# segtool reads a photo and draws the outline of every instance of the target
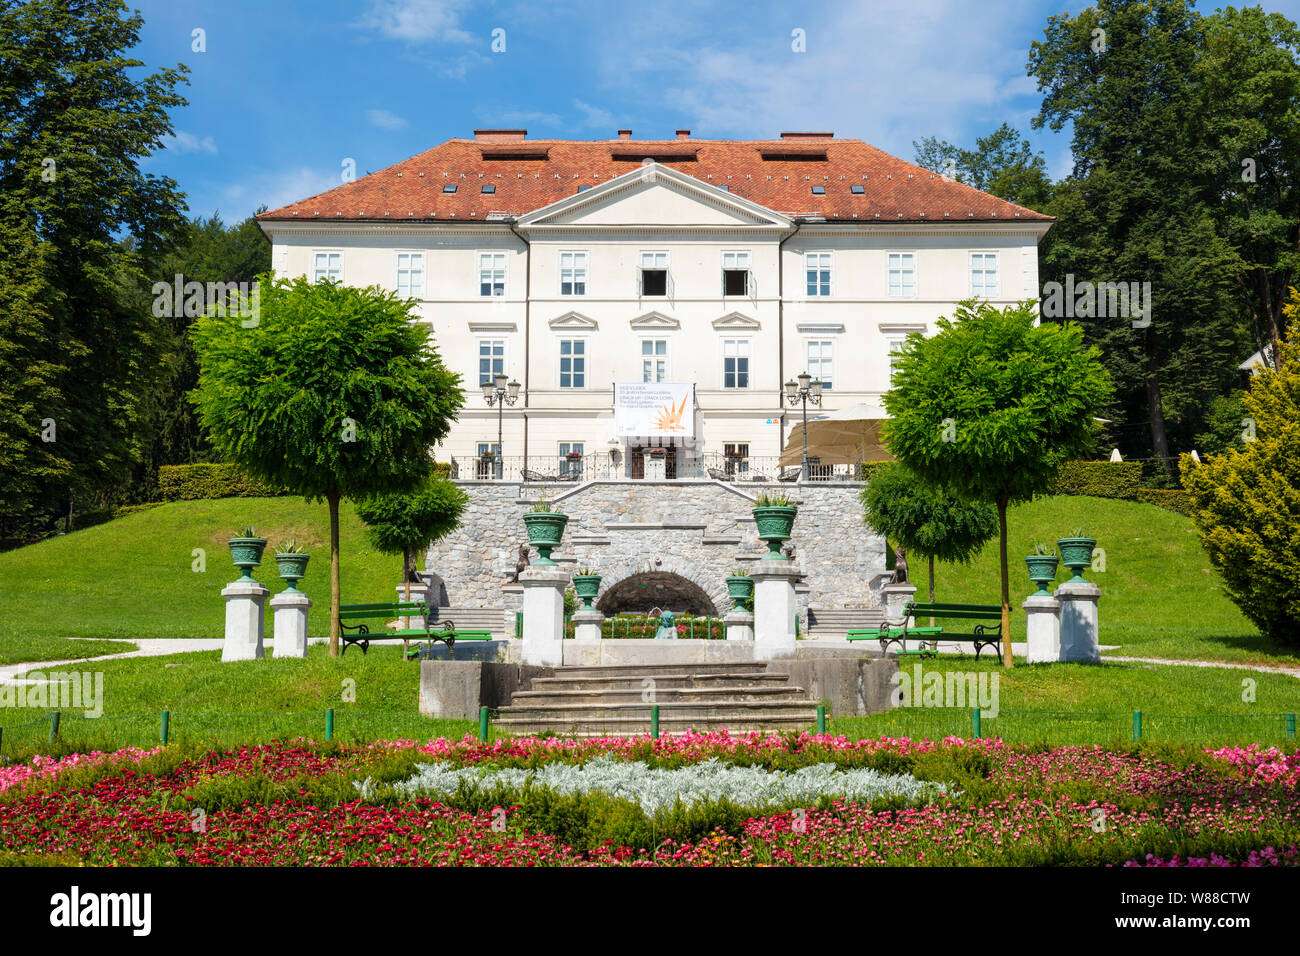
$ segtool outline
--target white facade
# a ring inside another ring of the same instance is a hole
[[[302,220],[261,222],[273,245],[273,267],[279,276],[331,274],[350,286],[378,285],[417,298],[419,315],[431,326],[444,363],[464,377],[466,406],[436,458],[466,462],[497,443],[498,410],[487,406],[480,391],[481,372],[499,371],[523,384],[519,402],[503,413],[504,458],[555,474],[565,452],[579,450],[591,461],[629,462],[636,449],[613,434],[613,383],[653,380],[694,383],[695,434],[674,451],[678,463],[721,456],[729,445],[757,459],[778,456],[801,411],[783,404],[781,383],[805,371],[829,382],[821,412],[863,403],[884,418],[881,396],[889,387],[890,353],[912,331],[927,332],[962,299],[977,296],[998,304],[1038,298],[1037,245],[1051,221],[818,222],[788,217],[661,164],[651,162],[511,221],[410,222]],[[655,294],[656,275],[643,276],[642,267],[667,267],[664,294]]]

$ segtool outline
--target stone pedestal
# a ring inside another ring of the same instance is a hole
[[[1060,605],[1060,651],[1058,660],[1062,662],[1099,662],[1101,658],[1099,649],[1098,630],[1098,603],[1101,592],[1099,586],[1087,581],[1068,581],[1056,587],[1055,596]]]
[[[590,609],[581,608],[572,615],[571,620],[575,628],[575,641],[585,643],[599,642],[602,638],[603,613],[594,608]]]
[[[726,641],[753,641],[755,637],[754,630],[755,615],[751,612],[737,609],[728,613],[724,618]]]
[[[521,574],[519,582],[523,590],[523,614],[522,663],[539,666],[559,666],[563,665],[564,619],[563,594],[571,578],[568,572],[556,568],[530,567]]]
[[[395,589],[397,602],[423,602],[428,606],[435,606],[435,602],[429,600],[429,585],[423,582],[419,583],[412,582],[409,586],[410,596],[406,598],[407,584],[398,584]],[[398,618],[402,622],[400,627],[405,628],[423,627],[423,621],[418,617],[407,616]]]
[[[307,655],[308,637],[308,611],[313,602],[304,593],[297,591],[285,591],[270,599],[273,616],[273,655],[277,658],[289,657],[303,658]]]
[[[916,586],[911,584],[885,584],[882,589],[882,595],[885,605],[886,621],[891,625],[902,626],[905,618],[905,612],[907,604],[915,599]],[[904,650],[917,650],[924,642],[919,640],[907,640],[902,642]],[[908,627],[917,626],[914,619],[908,618],[907,623]]]
[[[795,562],[786,560],[756,560],[751,569],[751,577],[754,582],[754,622],[755,658],[760,659],[774,659],[794,656],[796,648],[795,617],[797,610],[794,582],[802,572]]]
[[[221,658],[223,662],[242,660],[260,659],[264,657],[263,631],[265,602],[270,592],[257,581],[235,581],[221,591],[226,602],[225,635]]]
[[[1035,594],[1028,597],[1022,605],[1027,615],[1027,648],[1026,657],[1027,663],[1038,663],[1055,662],[1060,659],[1060,607],[1057,598],[1051,595]]]

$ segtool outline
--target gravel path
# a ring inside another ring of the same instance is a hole
[[[1104,655],[1103,661],[1116,661],[1168,665],[1236,669],[1268,674],[1283,674],[1300,679],[1300,667],[1273,667],[1265,665],[1247,664],[1218,661],[1187,660],[1111,655]]]

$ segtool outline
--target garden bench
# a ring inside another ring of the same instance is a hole
[[[354,644],[361,647],[365,655],[371,641],[402,638],[405,651],[409,646],[409,637],[433,638],[430,626],[428,605],[421,601],[366,604],[339,605],[339,622],[343,643],[341,655],[346,653],[347,647]],[[347,620],[386,619],[394,617],[410,617],[419,616],[422,623],[421,627],[372,632],[367,623],[347,624]]]
[[[431,640],[423,644],[419,644],[403,651],[407,660],[426,659],[431,659],[435,641],[442,640],[448,645],[449,655],[454,651],[454,644],[456,640],[477,641],[487,641],[492,640],[492,635],[489,629],[457,629],[452,621],[446,621],[441,624],[443,633],[430,633]]]
[[[1001,640],[1001,607],[997,605],[985,605],[909,602],[904,611],[904,620],[900,622],[887,622],[874,629],[850,630],[847,635],[847,640],[879,639],[882,653],[887,653],[890,644],[898,644],[898,654],[927,654],[924,649],[910,652],[906,651],[904,642],[908,639],[927,638],[933,640],[941,639],[974,644],[976,661],[985,647],[997,647]],[[995,625],[975,624],[968,633],[954,633],[939,626],[909,626],[907,622],[915,617],[928,617],[959,620],[996,621]]]
[[[524,480],[531,482],[554,482],[559,480],[559,476],[555,475],[541,473],[530,469],[523,469],[521,473]]]

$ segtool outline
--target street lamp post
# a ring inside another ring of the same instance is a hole
[[[820,380],[812,381],[811,375],[806,371],[797,377],[797,381],[791,380],[785,383],[785,397],[791,406],[802,401],[803,427],[803,450],[801,470],[801,480],[809,481],[809,466],[807,429],[808,425],[807,408],[810,400],[814,405],[821,406],[823,385]]]
[[[495,477],[499,479],[503,478],[504,463],[503,430],[503,411],[505,405],[514,405],[518,400],[521,386],[519,382],[511,380],[503,373],[499,373],[494,376],[492,381],[482,383],[481,387],[484,399],[489,407],[496,406],[498,410],[498,461]]]

